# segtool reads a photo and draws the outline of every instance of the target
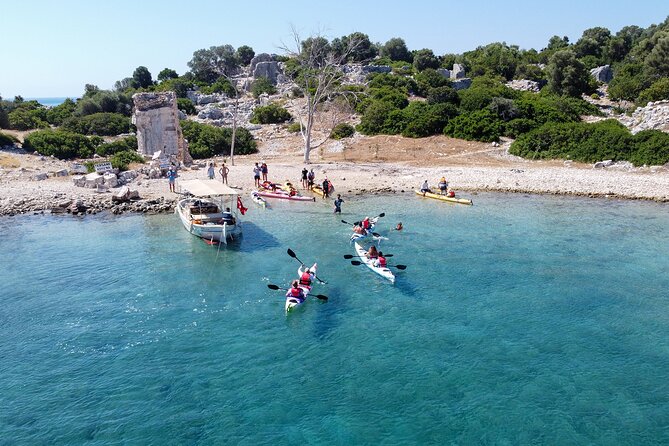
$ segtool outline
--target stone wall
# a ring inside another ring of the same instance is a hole
[[[192,162],[180,128],[176,94],[172,92],[163,92],[159,93],[137,93],[133,95],[134,107],[132,122],[137,128],[138,152],[143,155],[152,156],[157,152],[161,150],[161,157],[168,158],[173,157],[182,162],[187,163]]]

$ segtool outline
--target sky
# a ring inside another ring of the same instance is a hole
[[[46,97],[81,97],[85,84],[93,84],[102,89],[112,89],[115,81],[131,76],[137,66],[146,66],[155,78],[163,68],[171,68],[182,74],[188,70],[187,64],[195,50],[226,44],[234,46],[249,45],[258,53],[264,52],[282,54],[281,47],[292,42],[291,28],[295,27],[302,39],[317,34],[331,39],[359,31],[368,34],[371,41],[383,43],[394,37],[402,37],[411,51],[429,47],[437,54],[461,53],[492,42],[504,42],[526,49],[543,49],[552,35],[566,36],[574,43],[585,29],[600,26],[608,28],[613,34],[628,24],[645,27],[664,21],[669,14],[669,3],[665,0],[610,0],[606,2],[590,0],[533,1],[527,0],[488,1],[484,0],[387,0],[383,1],[341,0],[327,2],[258,0],[248,2],[223,0],[214,1],[134,0],[0,0],[0,26],[3,31],[0,46],[0,95],[8,100],[19,94],[25,98]]]

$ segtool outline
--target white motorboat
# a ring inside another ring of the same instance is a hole
[[[214,181],[196,180],[180,181],[178,185],[183,194],[189,197],[179,201],[175,210],[186,230],[192,234],[210,243],[221,242],[225,243],[229,240],[234,240],[242,234],[242,227],[238,217],[238,206],[243,208],[237,192],[228,186]]]

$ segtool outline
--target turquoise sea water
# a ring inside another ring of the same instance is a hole
[[[0,320],[0,445],[106,444],[387,444],[668,444],[669,438],[669,217],[666,204],[519,195],[479,194],[470,208],[405,195],[346,200],[341,218],[324,203],[276,203],[265,212],[251,203],[243,240],[226,248],[211,247],[185,232],[175,216],[17,217],[0,219]],[[381,241],[381,250],[395,254],[389,261],[408,266],[394,285],[341,257],[354,252],[348,242],[349,228],[340,221],[386,212],[376,230],[389,238]],[[318,276],[329,282],[313,290],[329,297],[327,304],[313,299],[287,318],[283,312],[283,292],[268,290],[268,282],[286,286],[300,264],[285,253],[290,246],[304,263],[319,262]],[[400,220],[406,231],[389,231]]]
[[[27,98],[25,99],[26,101],[31,100],[35,100],[39,102],[41,104],[47,106],[54,107],[63,103],[69,97],[46,97],[42,98]],[[76,101],[77,98],[72,97],[72,100]]]

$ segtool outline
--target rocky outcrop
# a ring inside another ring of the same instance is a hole
[[[650,102],[644,107],[639,107],[633,112],[631,116],[622,115],[618,116],[618,120],[628,127],[633,134],[635,134],[643,130],[657,130],[669,132],[669,101],[665,100],[664,101]]]
[[[506,83],[505,85],[510,88],[515,90],[524,91],[539,92],[541,88],[541,84],[535,81],[524,79],[520,80],[513,80]]]
[[[162,92],[160,93],[137,93],[133,95],[134,111],[132,121],[137,128],[138,152],[143,155],[152,156],[157,152],[161,152],[161,156],[170,159],[174,158],[186,164],[190,164],[192,160],[185,144],[179,121],[176,93],[172,92]]]
[[[192,101],[196,105],[204,105],[214,103],[218,103],[223,101],[227,99],[227,95],[221,93],[203,94],[197,91],[189,90],[186,94],[187,98]]]
[[[455,63],[454,65],[453,63],[453,68],[450,73],[450,77],[453,79],[461,79],[465,78],[465,69],[463,65]]]
[[[254,74],[257,64],[261,62],[271,62],[275,61],[275,57],[274,56],[267,53],[261,53],[256,55],[251,59],[250,66],[250,72]]]
[[[471,86],[472,80],[471,78],[462,78],[460,79],[455,80],[452,82],[452,86],[457,92],[457,90],[461,90],[469,88]]]
[[[253,75],[254,79],[261,77],[265,77],[275,86],[278,82],[279,76],[283,74],[279,66],[278,62],[274,61],[262,61],[257,63],[254,68]]]
[[[608,64],[603,66],[597,67],[590,70],[591,76],[595,78],[598,82],[609,83],[613,78],[613,72]]]

